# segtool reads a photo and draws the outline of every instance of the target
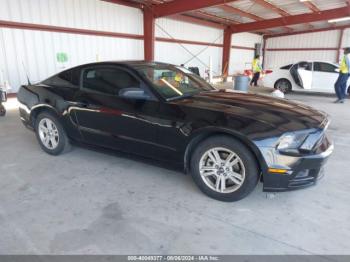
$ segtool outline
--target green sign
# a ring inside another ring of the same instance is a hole
[[[68,56],[67,54],[63,52],[58,52],[60,53],[57,53],[56,57],[58,62],[63,63],[67,62],[68,60]]]

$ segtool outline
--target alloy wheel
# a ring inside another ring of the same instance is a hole
[[[54,122],[48,118],[44,118],[40,120],[38,127],[39,136],[42,143],[45,147],[51,150],[55,149],[58,146],[59,142],[59,133],[57,128]]]
[[[200,175],[202,179],[208,187],[217,192],[222,193],[231,193],[237,190],[241,187],[244,182],[245,178],[245,167],[240,157],[234,152],[226,148],[219,147],[213,148],[205,152],[202,156],[199,163],[199,167]]]

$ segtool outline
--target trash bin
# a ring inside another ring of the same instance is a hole
[[[234,79],[234,90],[246,92],[248,92],[248,88],[250,79],[248,76],[242,75],[236,75]]]

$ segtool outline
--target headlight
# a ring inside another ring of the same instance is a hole
[[[277,149],[279,150],[286,151],[290,150],[292,151],[299,148],[303,143],[307,137],[309,133],[303,133],[305,132],[301,133],[287,133],[281,136],[281,137],[278,142]]]

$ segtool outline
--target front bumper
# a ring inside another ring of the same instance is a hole
[[[317,180],[323,176],[323,168],[329,157],[332,154],[334,147],[328,136],[324,136],[312,154],[300,156],[292,156],[281,154],[274,148],[263,149],[263,154],[270,168],[289,170],[284,174],[265,171],[263,177],[264,191],[269,192],[279,192],[292,190],[307,187],[316,184]]]

